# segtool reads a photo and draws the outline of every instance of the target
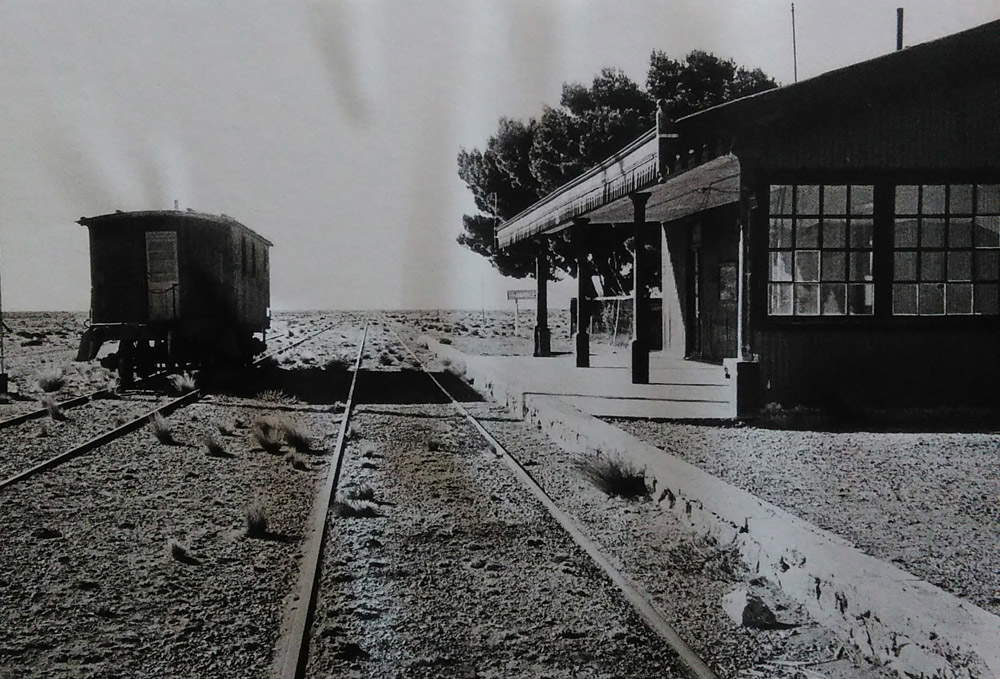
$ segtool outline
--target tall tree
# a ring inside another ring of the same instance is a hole
[[[749,70],[704,51],[693,51],[678,61],[657,50],[651,54],[645,91],[619,69],[604,68],[588,86],[578,83],[564,83],[559,107],[545,107],[539,118],[522,121],[501,117],[496,133],[487,140],[485,151],[462,149],[458,155],[458,174],[472,192],[479,214],[463,216],[463,230],[457,242],[488,258],[502,274],[520,278],[534,274],[533,252],[530,246],[515,247],[505,251],[497,250],[494,239],[494,224],[509,219],[545,195],[613,154],[654,126],[655,99],[665,98],[669,115],[674,118],[735,98],[772,88],[777,84],[759,69]],[[622,232],[612,229],[592,229],[590,256],[606,295],[622,294],[631,288],[631,245]],[[558,238],[553,239],[552,276],[562,272],[575,275],[575,260],[568,241]]]

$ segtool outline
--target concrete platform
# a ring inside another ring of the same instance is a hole
[[[554,396],[588,414],[599,417],[626,417],[695,420],[720,420],[736,417],[733,380],[727,379],[723,366],[676,359],[656,353],[651,354],[649,385],[632,385],[627,353],[596,353],[591,356],[591,368],[576,368],[574,355],[562,355],[540,358],[517,356],[480,356],[463,354],[449,347],[446,352],[451,360],[464,362],[476,374],[486,377],[495,388],[502,388],[503,394],[498,400],[512,403],[521,401],[519,412],[523,412],[524,398],[530,396]]]
[[[1000,618],[889,563],[866,554],[846,540],[722,480],[593,416],[614,409],[638,415],[647,407],[661,417],[684,412],[723,413],[721,394],[728,394],[722,368],[680,363],[672,374],[661,359],[653,372],[655,385],[630,385],[627,371],[617,366],[615,357],[593,369],[575,369],[571,356],[546,359],[471,356],[428,338],[428,346],[470,379],[477,390],[544,431],[569,454],[598,451],[622,457],[644,471],[657,503],[699,533],[711,534],[722,544],[734,545],[751,571],[779,585],[784,592],[806,608],[815,620],[839,634],[845,643],[901,676],[925,679],[983,679],[1000,676]]]

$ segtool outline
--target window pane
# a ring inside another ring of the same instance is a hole
[[[813,282],[819,280],[819,251],[795,251],[795,281],[802,281]]]
[[[895,219],[895,230],[894,243],[896,247],[907,248],[917,248],[917,219]]]
[[[822,248],[846,248],[846,221],[838,220],[824,220],[822,227]]]
[[[847,212],[847,186],[841,185],[829,185],[823,187],[824,204],[823,205],[823,213],[829,215],[845,215]]]
[[[895,284],[893,287],[893,313],[899,315],[912,315],[916,313],[916,296],[917,288],[916,284]]]
[[[921,212],[923,214],[945,214],[945,185],[923,185]]]
[[[946,313],[951,314],[972,314],[972,285],[968,283],[948,283],[946,290]]]
[[[794,291],[795,305],[795,315],[817,315],[819,311],[819,284],[797,284]]]
[[[972,185],[966,184],[959,184],[957,185],[951,185],[949,191],[949,214],[971,214],[972,210]]]
[[[815,215],[819,214],[819,186],[813,185],[799,185],[797,188],[797,195],[796,214]]]
[[[945,223],[943,219],[931,219],[925,218],[921,220],[921,247],[926,248],[943,248],[945,244]]]
[[[1000,252],[993,250],[977,250],[975,253],[975,280],[980,281],[996,281],[1000,276]]]
[[[918,186],[912,185],[898,185],[895,189],[895,214],[904,215],[914,215],[918,213]]]
[[[869,250],[864,252],[850,252],[850,266],[849,277],[851,281],[872,281],[872,254]]]
[[[987,284],[975,284],[974,289],[974,311],[978,314],[989,314],[994,315],[1000,312],[1000,286],[994,283]]]
[[[945,276],[944,265],[944,252],[920,252],[920,280],[927,281],[943,281]]]
[[[873,230],[872,220],[864,219],[856,219],[851,221],[850,226],[850,247],[855,248],[872,248]]]
[[[842,281],[846,279],[846,259],[844,251],[824,251],[822,254],[822,281]]]
[[[977,214],[1000,214],[1000,185],[992,184],[994,185],[978,185],[977,190]]]
[[[917,252],[898,251],[894,253],[894,280],[899,281],[915,281],[917,277]]]
[[[821,284],[821,313],[824,315],[844,315],[846,311],[845,296],[846,298],[846,285],[837,283],[839,284]]]
[[[873,213],[873,187],[869,185],[864,185],[860,186],[851,186],[851,214],[862,214],[869,215]]]
[[[772,252],[770,255],[770,281],[792,281],[792,252]]]
[[[939,315],[944,313],[944,283],[922,284],[918,285],[918,312],[922,315]]]
[[[1000,217],[993,216],[991,217],[977,217],[975,220],[975,225],[973,229],[974,235],[974,242],[976,247],[995,247],[1000,246]]]
[[[791,315],[792,311],[792,291],[793,285],[789,283],[770,284],[770,291],[769,310],[772,315]]]
[[[971,218],[960,217],[956,218],[954,217],[950,219],[948,226],[948,243],[950,248],[967,248],[972,246],[972,222]]]
[[[795,248],[815,248],[819,246],[819,224],[812,220],[798,220],[795,226],[796,232]]]
[[[850,314],[855,315],[870,315],[873,313],[874,291],[874,286],[871,284],[850,284],[847,286],[848,292],[848,309]]]
[[[770,198],[770,214],[775,215],[788,215],[792,214],[792,199],[794,187],[787,185],[775,185],[771,187]]]
[[[771,219],[769,233],[769,248],[792,248],[792,219]]]
[[[947,280],[952,281],[972,281],[972,251],[953,251],[947,253]]]

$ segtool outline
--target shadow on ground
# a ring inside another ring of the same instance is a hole
[[[451,402],[424,373],[416,370],[386,371],[376,371],[362,370],[359,375],[356,396],[356,404],[446,404]],[[432,375],[460,402],[479,402],[483,400],[479,394],[452,373],[444,372],[437,372]]]

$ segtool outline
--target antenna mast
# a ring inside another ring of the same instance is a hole
[[[793,72],[794,82],[797,82],[797,50],[796,37],[795,14],[795,10],[794,3],[791,3],[791,23],[792,31],[793,53]]]

